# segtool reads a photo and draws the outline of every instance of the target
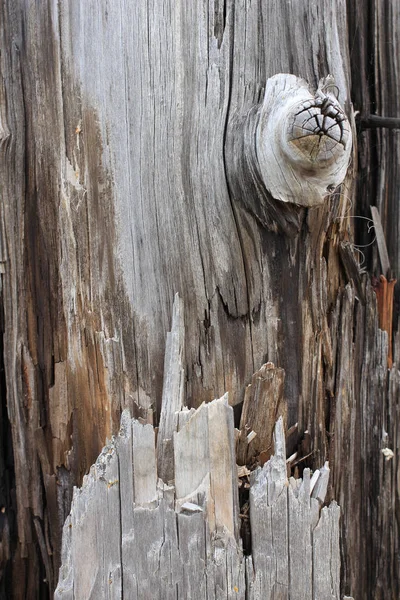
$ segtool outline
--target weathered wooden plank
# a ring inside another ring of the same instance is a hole
[[[71,516],[64,527],[68,530],[66,534],[67,544],[63,547],[66,577],[61,580],[61,584],[55,594],[55,598],[71,597],[93,599],[97,598],[118,599],[122,598],[121,524],[120,497],[119,489],[120,479],[118,459],[115,446],[106,446],[88,475],[81,490],[75,489]]]
[[[131,467],[133,460],[132,421],[128,410],[124,410],[121,416],[121,423],[118,438],[118,453],[119,467],[120,471],[123,475],[120,479],[120,486],[119,484],[121,503],[121,519],[122,535],[126,535],[133,530],[133,509],[135,500],[134,489],[134,481],[133,470]]]
[[[214,504],[216,530],[226,530],[232,538],[239,542],[239,505],[237,479],[237,473],[234,436],[233,410],[228,406],[228,394],[223,398],[208,405],[209,451],[210,461],[210,490]]]
[[[180,506],[187,502],[193,502],[205,510],[208,523],[211,532],[225,529],[231,535],[237,538],[238,534],[238,501],[237,478],[233,430],[233,414],[226,396],[219,400],[207,405],[203,405],[186,424],[174,437],[175,471],[175,481],[177,502]]]
[[[288,489],[288,519],[290,590],[290,598],[297,600],[301,600],[307,596],[312,588],[312,555],[311,532],[310,477],[309,469],[305,469],[303,473],[303,480],[296,480],[290,477]]]
[[[252,473],[250,493],[250,513],[252,537],[252,563],[255,572],[250,580],[251,598],[257,599],[289,598],[289,568],[288,545],[288,511],[286,459],[283,421],[281,417],[277,423],[274,438],[274,454],[262,469],[258,468]]]

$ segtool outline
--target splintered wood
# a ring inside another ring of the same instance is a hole
[[[309,470],[305,469],[303,479],[287,479],[284,423],[280,416],[275,428],[274,441],[275,453],[266,464],[252,472],[250,480],[250,514],[252,537],[252,555],[244,557],[238,532],[238,501],[234,447],[233,411],[224,397],[199,408],[174,437],[174,457],[175,485],[167,485],[157,477],[154,431],[150,425],[142,425],[125,411],[122,417],[120,434],[102,452],[80,489],[75,489],[71,512],[64,525],[62,559],[59,582],[55,595],[56,600],[96,600],[104,598],[137,600],[194,599],[234,599],[266,600],[290,598],[297,600],[321,599],[340,600],[339,508],[335,502],[321,510],[325,495],[329,473],[327,465],[311,479]]]
[[[131,418],[127,410],[122,414],[120,433],[103,450],[80,489],[75,488],[71,511],[64,525],[61,569],[55,600],[98,600],[102,599],[157,600],[220,600],[224,599],[274,600],[278,599],[313,600],[340,600],[339,508],[335,502],[323,508],[329,476],[328,463],[311,477],[309,469],[305,469],[303,479],[287,479],[284,421],[281,415],[276,423],[273,442],[274,453],[266,463],[250,473],[250,522],[252,538],[252,555],[244,556],[239,531],[239,506],[233,411],[226,396],[190,411],[183,407],[181,359],[184,348],[182,304],[176,297],[172,331],[168,339],[165,364],[167,371],[164,378],[164,403],[157,447],[153,426]],[[283,374],[267,365],[253,377],[253,384],[269,373],[281,386]]]
[[[262,464],[272,455],[272,440],[275,423],[278,417],[282,415],[286,420],[286,405],[283,394],[285,371],[281,368],[277,368],[270,362],[265,364],[252,376],[252,382],[246,389],[240,425],[240,432],[237,442],[237,461],[239,465],[250,464],[255,457],[260,457]]]

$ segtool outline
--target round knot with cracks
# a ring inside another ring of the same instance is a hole
[[[318,89],[314,95],[305,81],[292,75],[278,74],[268,80],[256,130],[256,152],[261,177],[267,189],[275,199],[308,207],[322,204],[327,194],[344,180],[349,164],[352,150],[352,136],[350,124],[341,106],[333,93],[335,87],[331,76],[321,81]]]

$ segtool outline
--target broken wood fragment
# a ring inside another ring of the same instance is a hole
[[[175,460],[176,486],[167,486],[157,479],[154,434],[150,426],[141,424],[124,413],[121,424],[120,434],[103,452],[87,477],[81,490],[75,490],[71,513],[64,527],[62,566],[55,599],[96,600],[102,598],[154,599],[159,600],[181,598],[237,598],[245,600],[244,562],[237,536],[238,517],[237,478],[233,438],[233,411],[225,397],[200,407],[175,436]]]
[[[382,269],[382,273],[385,277],[389,278],[391,277],[391,273],[389,257],[386,243],[385,236],[379,212],[375,206],[371,206],[371,214],[374,226],[374,227],[378,249],[379,257]]]
[[[234,538],[238,538],[238,507],[237,470],[234,450],[233,421],[233,412],[226,397],[201,406],[181,430],[174,435],[174,454],[176,499],[177,511],[185,503],[192,502],[202,507],[207,515],[208,525],[211,532],[224,529],[231,534]]]
[[[240,465],[250,464],[263,452],[262,463],[266,462],[273,452],[272,444],[274,427],[278,417],[282,416],[286,419],[287,409],[284,397],[284,384],[285,374],[283,369],[275,367],[273,363],[266,363],[253,375],[251,384],[246,388],[240,424],[240,433],[236,446],[237,460]]]
[[[247,574],[249,582],[249,599],[254,600],[272,600],[276,598],[293,598],[297,600],[318,600],[325,598],[332,600],[340,600],[340,561],[339,528],[340,509],[335,502],[320,511],[319,501],[325,498],[326,487],[329,470],[325,464],[316,476],[317,482],[312,493],[310,487],[310,470],[304,469],[304,479],[288,479],[286,475],[286,452],[283,422],[281,416],[276,424],[274,436],[275,454],[262,468],[258,467],[251,475],[250,502],[250,515],[252,538],[252,555],[247,558]]]

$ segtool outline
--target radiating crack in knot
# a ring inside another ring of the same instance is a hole
[[[350,123],[343,109],[334,95],[333,90],[339,91],[331,75],[321,80],[318,88],[314,93],[306,81],[289,74],[277,74],[267,80],[263,103],[260,109],[256,135],[256,152],[259,170],[266,188],[273,198],[303,206],[316,206],[321,204],[329,193],[344,181],[351,158],[352,148],[352,133]]]
[[[331,97],[319,92],[314,99],[302,102],[289,119],[287,132],[289,141],[296,147],[299,153],[306,156],[313,161],[320,161],[331,160],[337,152],[339,143],[345,149],[350,137],[350,130],[348,121],[340,105]]]

